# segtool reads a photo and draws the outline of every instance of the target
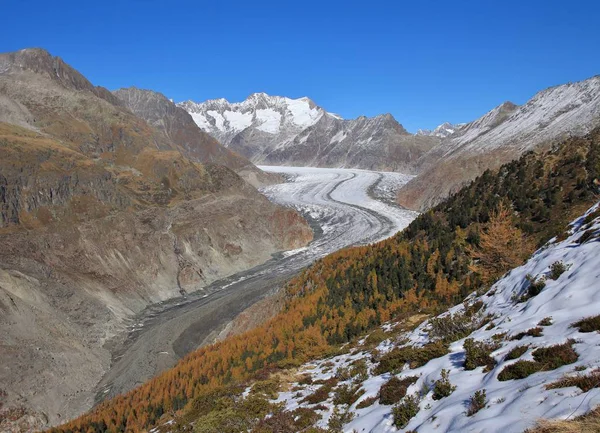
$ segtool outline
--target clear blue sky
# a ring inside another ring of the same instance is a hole
[[[318,104],[347,118],[390,112],[410,131],[432,127],[444,121],[461,122],[472,120],[507,99],[521,104],[542,88],[600,74],[600,1],[509,0],[447,1],[294,1],[180,0],[64,1],[1,0],[0,5],[3,18],[0,28],[0,52],[40,46],[65,59],[95,84],[114,89],[133,85],[157,90],[177,101],[192,99],[197,101],[220,97],[236,102],[257,91],[293,97],[309,96]]]

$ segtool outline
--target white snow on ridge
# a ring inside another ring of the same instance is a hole
[[[585,80],[553,87],[539,92],[525,104],[521,106],[513,106],[507,110],[510,104],[503,104],[495,108],[479,119],[467,125],[448,139],[446,156],[457,150],[461,152],[483,152],[506,145],[517,146],[521,150],[530,149],[545,141],[570,135],[583,135],[591,130],[600,115],[600,75]],[[497,116],[504,110],[508,116],[497,123]]]
[[[212,110],[210,110],[206,113],[210,116],[215,120],[215,124],[216,128],[222,131],[226,130],[225,129],[224,127],[225,119],[218,111]]]
[[[282,115],[276,111],[271,109],[260,109],[256,111],[256,118],[260,123],[257,129],[266,132],[274,134],[279,132],[281,120]]]
[[[491,326],[486,325],[472,333],[469,337],[479,341],[490,341],[493,335],[507,333],[507,338],[499,341],[501,346],[491,354],[497,364],[490,372],[484,372],[482,367],[471,370],[464,370],[464,339],[451,343],[449,355],[432,360],[422,367],[409,370],[407,366],[398,377],[419,376],[418,381],[409,387],[407,395],[420,395],[419,411],[402,431],[415,430],[419,432],[488,432],[519,433],[530,427],[540,418],[571,418],[585,413],[600,404],[600,388],[594,388],[586,393],[575,387],[546,390],[545,386],[567,375],[588,374],[600,365],[600,332],[582,333],[572,325],[575,321],[600,314],[600,216],[587,225],[581,217],[573,223],[571,235],[562,242],[552,241],[535,253],[527,263],[509,272],[485,294],[479,297],[474,295],[467,298],[470,304],[481,301],[486,305],[484,313],[494,315]],[[519,359],[531,360],[534,349],[565,343],[569,339],[575,339],[574,349],[580,355],[577,361],[550,371],[537,372],[521,380],[498,381],[498,374],[507,366],[518,361],[505,359],[508,352],[517,346],[529,345],[528,350]],[[396,431],[391,413],[392,406],[376,404],[362,409],[355,408],[365,398],[376,397],[380,387],[392,376],[388,373],[376,376],[371,374],[360,384],[366,392],[349,408],[357,415],[343,430],[375,433]],[[299,372],[311,374],[313,380],[333,377],[337,368],[348,367],[354,360],[363,359],[372,367],[370,352],[359,352],[312,363],[301,368]],[[545,288],[537,295],[524,302],[517,302],[518,298],[527,291],[526,275],[541,276],[549,274],[552,263],[563,262],[569,268],[555,280],[547,279]],[[450,370],[450,382],[457,387],[451,395],[436,401],[432,399],[431,383],[440,378],[441,369]],[[301,391],[279,393],[279,399],[290,411],[300,406],[312,407],[300,401],[316,389],[317,385],[310,385]],[[487,406],[469,418],[465,412],[470,396],[483,388],[487,391]],[[408,339],[408,344],[421,345],[429,342],[427,321],[413,331],[400,336],[397,341]],[[539,337],[526,336],[518,341],[510,340],[511,336],[537,326],[541,320],[552,317],[552,325],[543,326],[543,335]],[[322,403],[330,409],[320,412],[324,417],[318,425],[325,428],[333,409],[332,397]],[[389,351],[397,344],[386,340],[377,349],[383,352]],[[455,314],[465,309],[462,304],[449,310]],[[580,243],[582,235],[587,232],[589,239]],[[334,368],[325,368],[333,363]],[[341,383],[352,383],[350,379]]]
[[[244,113],[233,111],[224,111],[224,116],[227,120],[231,128],[236,131],[241,131],[249,127],[252,123],[252,113]]]
[[[318,107],[309,99],[305,97],[297,99],[277,96],[271,96],[264,93],[255,93],[243,102],[231,103],[224,99],[209,100],[201,103],[196,103],[189,101],[178,104],[191,114],[194,120],[199,127],[209,133],[213,132],[228,133],[241,131],[251,126],[268,133],[275,134],[279,132],[282,124],[287,124],[296,129],[302,129],[312,126],[325,114],[324,110]],[[206,118],[207,114],[215,119],[215,126],[211,125]]]
[[[307,98],[302,98],[294,100],[293,99],[285,98],[285,102],[289,111],[292,116],[292,120],[295,125],[302,127],[307,127],[315,124],[323,114],[323,111],[318,109],[315,105],[314,109],[310,107],[310,100]]]

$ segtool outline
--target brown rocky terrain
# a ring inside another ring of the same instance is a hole
[[[298,213],[273,205],[234,171],[249,171],[259,177],[261,173],[242,158],[225,149],[201,131],[181,131],[179,127],[162,128],[137,116],[112,93],[91,83],[63,61],[38,48],[0,55],[0,366],[0,422],[3,429],[24,423],[32,428],[61,422],[89,408],[93,402],[92,390],[110,364],[110,354],[102,345],[111,337],[125,329],[130,318],[148,305],[201,289],[214,280],[266,261],[275,252],[300,247],[312,239],[312,231]]]
[[[248,182],[257,187],[282,181],[280,177],[272,173],[266,173],[258,169],[246,158],[224,147],[215,139],[200,129],[196,124],[189,113],[158,92],[130,87],[115,91],[114,95],[128,108],[135,114],[162,132],[172,141],[178,144],[180,152],[193,161],[204,162],[208,161],[225,165],[231,168]]]

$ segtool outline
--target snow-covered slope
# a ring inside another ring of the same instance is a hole
[[[525,104],[518,106],[510,102],[505,102],[478,119],[461,127],[428,152],[417,163],[420,174],[399,193],[399,202],[412,209],[423,210],[436,204],[451,193],[489,168],[495,169],[504,163],[519,157],[524,152],[543,146],[548,146],[570,136],[580,136],[585,135],[600,124],[600,75],[583,81],[552,87],[538,93]]]
[[[368,118],[363,116],[352,120],[344,120],[339,116],[326,111],[307,98],[292,99],[278,96],[270,96],[264,93],[255,93],[241,103],[231,103],[223,99],[211,100],[201,103],[186,101],[178,105],[190,113],[197,125],[231,149],[247,157],[256,163],[333,167],[359,168],[378,170],[394,170],[410,172],[416,160],[440,141],[440,135],[411,135],[389,114]]]
[[[521,151],[532,149],[542,142],[555,140],[570,135],[583,135],[591,130],[591,125],[597,124],[600,114],[600,75],[586,80],[548,88],[538,93],[524,105],[520,106],[507,102],[495,108],[481,118],[467,125],[443,145],[446,151],[445,156],[458,152],[481,152],[503,146],[510,146]]]
[[[484,295],[471,297],[442,316],[460,316],[469,305],[482,307],[472,321],[482,320],[469,337],[477,341],[495,342],[496,348],[490,353],[495,365],[488,372],[482,367],[465,370],[465,337],[449,344],[449,354],[431,360],[421,367],[412,369],[407,365],[395,376],[402,378],[413,376],[418,378],[408,389],[404,401],[414,395],[418,401],[418,411],[401,431],[436,432],[521,432],[541,418],[566,418],[581,415],[600,403],[600,390],[597,386],[585,392],[576,387],[545,388],[562,378],[588,374],[600,366],[600,332],[581,332],[573,324],[581,319],[600,314],[600,215],[597,204],[584,216],[574,222],[568,237],[564,241],[553,240],[540,250],[524,265],[509,272]],[[372,367],[367,376],[348,378],[337,383],[360,386],[365,393],[351,406],[338,406],[338,412],[351,411],[355,418],[345,424],[343,431],[388,432],[397,431],[393,424],[392,406],[376,402],[364,408],[356,409],[364,400],[377,397],[381,386],[393,376],[389,373],[374,375]],[[567,343],[571,340],[578,360],[552,369],[545,365],[544,369],[521,379],[499,381],[499,374],[507,367],[523,360],[531,360],[536,349]],[[345,376],[340,373],[362,359],[371,368],[374,353],[367,351],[355,351],[348,354],[303,366],[299,373],[311,376],[313,381]],[[335,408],[334,393],[318,408],[301,400],[319,388],[316,384],[304,385],[293,383],[292,391],[279,393],[278,399],[290,410],[300,407],[315,408],[322,417],[318,425],[325,428]],[[388,353],[395,347],[411,346],[420,347],[434,340],[429,320],[413,330],[381,343],[377,348],[380,354]],[[449,372],[449,380],[456,389],[449,395],[438,400],[433,400],[432,383],[440,378],[443,368]],[[521,297],[529,291],[528,275],[539,278],[546,275],[546,285],[540,293],[526,300]],[[486,390],[486,404],[472,416],[465,414],[471,395]],[[513,336],[537,327],[542,331],[540,336],[524,336],[518,341]],[[551,279],[551,267],[559,262],[566,266],[564,273]],[[510,361],[506,355],[517,346],[527,346],[526,351]]]

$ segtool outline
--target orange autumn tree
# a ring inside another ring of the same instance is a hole
[[[535,249],[534,243],[524,235],[522,231],[514,225],[512,210],[502,201],[491,215],[489,221],[483,225],[478,246],[469,246],[468,251],[475,262],[471,267],[475,272],[479,273],[488,284],[494,281],[506,272],[522,264],[532,253]]]

